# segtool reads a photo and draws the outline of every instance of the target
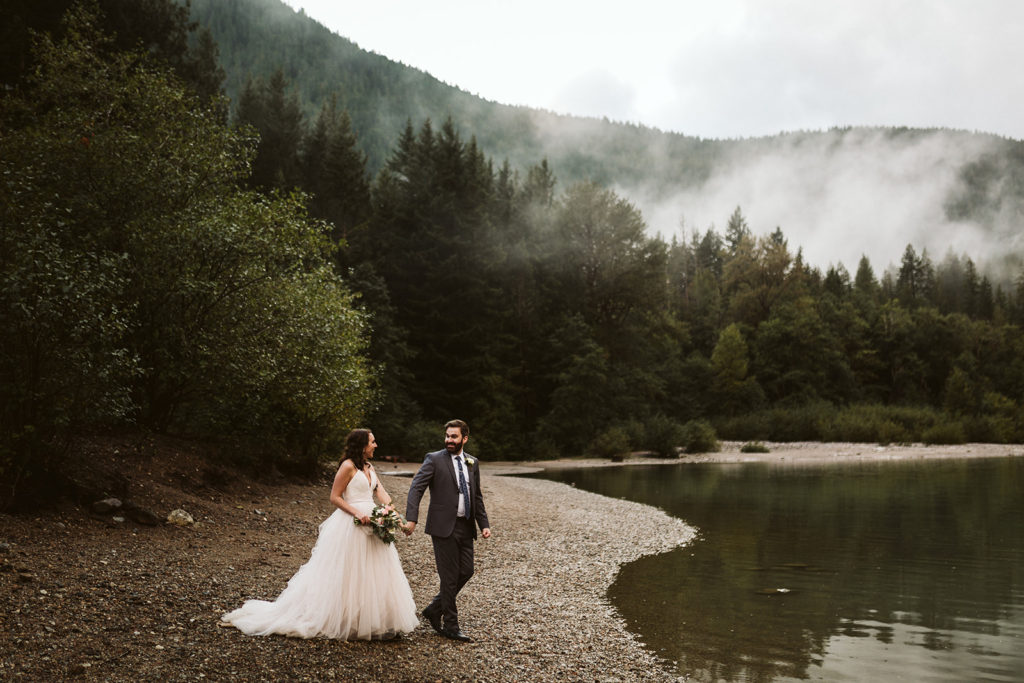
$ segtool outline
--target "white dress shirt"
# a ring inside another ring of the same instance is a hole
[[[461,453],[451,456],[456,478],[456,484],[458,484],[458,469],[462,469],[464,479],[468,490],[470,489],[468,469],[465,466],[465,454]],[[466,517],[466,503],[460,489],[458,497],[458,504],[457,517]]]

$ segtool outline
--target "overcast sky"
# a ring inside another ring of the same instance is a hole
[[[436,0],[286,0],[289,4],[366,49],[423,70],[448,83],[490,100],[645,125],[707,138],[753,137],[797,130],[822,130],[838,125],[946,127],[1024,138],[1024,1],[1011,0],[634,0],[625,3],[602,0]]]

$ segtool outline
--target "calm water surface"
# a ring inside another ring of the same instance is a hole
[[[647,645],[695,678],[746,681],[822,680],[835,681],[1024,681],[1024,457],[905,461],[816,466],[689,464],[550,471],[545,476],[605,495],[638,501],[659,507],[699,528],[699,538],[690,546],[625,565],[609,592],[611,601]]]

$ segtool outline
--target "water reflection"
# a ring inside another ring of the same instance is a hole
[[[656,505],[700,528],[700,538],[692,545],[667,554],[643,558],[624,567],[610,591],[611,600],[647,644],[697,678],[751,681],[804,680],[1024,680],[1024,458],[868,463],[806,467],[758,465],[675,465],[594,470],[568,470],[547,475],[595,492]]]

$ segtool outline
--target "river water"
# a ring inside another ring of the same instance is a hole
[[[629,499],[658,507],[698,527],[699,538],[687,547],[624,565],[608,596],[630,626],[651,649],[697,680],[760,681],[1024,681],[1024,458],[1010,457],[848,463],[839,465],[683,464],[547,471],[544,476],[608,496]]]

